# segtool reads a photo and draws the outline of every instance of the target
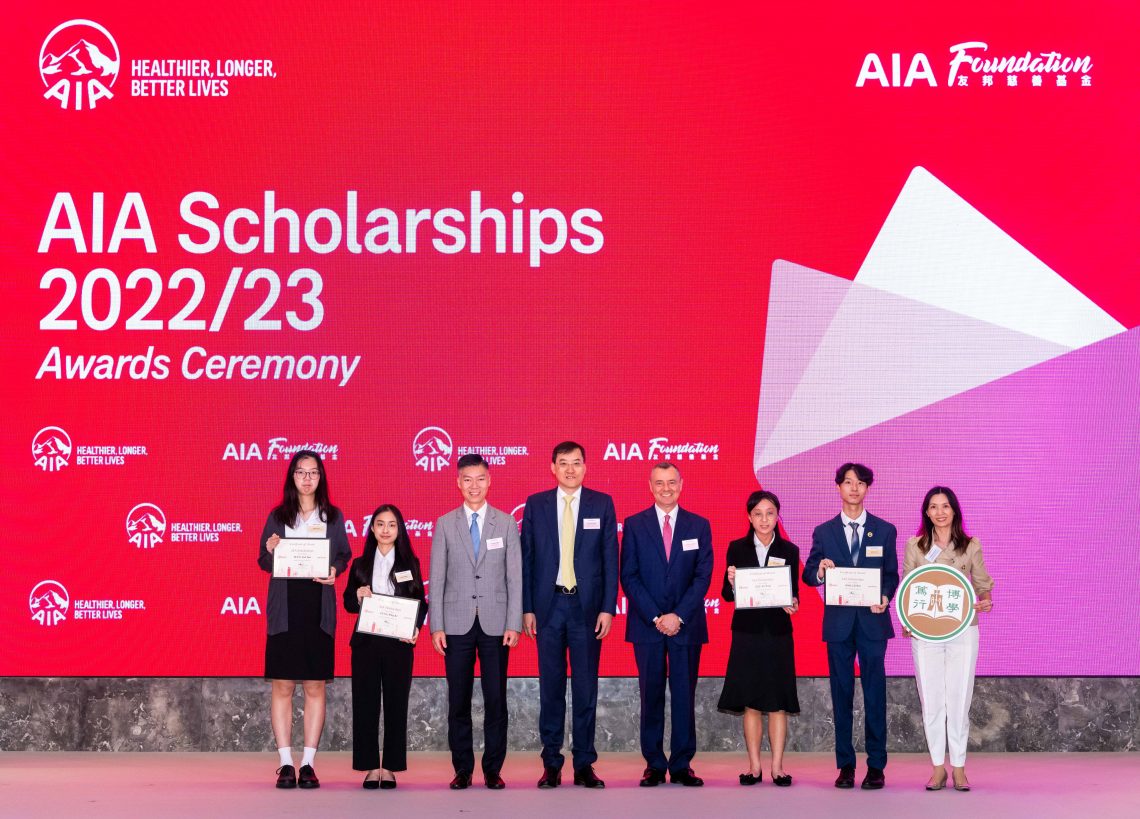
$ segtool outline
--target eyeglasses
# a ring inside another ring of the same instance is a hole
[[[295,478],[301,479],[308,478],[319,479],[321,474],[319,470],[315,470],[307,471],[298,469],[293,472]]]

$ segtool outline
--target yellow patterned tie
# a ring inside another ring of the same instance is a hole
[[[574,543],[576,523],[572,507],[573,496],[566,496],[565,501],[565,507],[562,518],[561,546],[562,582],[565,587],[571,589],[576,587],[576,577],[573,564],[574,552]]]

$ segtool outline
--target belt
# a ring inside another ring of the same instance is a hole
[[[576,586],[572,588],[567,588],[563,586],[555,584],[555,591],[560,594],[565,595],[576,595],[578,590]]]

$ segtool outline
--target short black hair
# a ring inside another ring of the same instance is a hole
[[[746,510],[750,516],[754,508],[761,502],[765,500],[769,501],[775,508],[779,514],[780,508],[780,503],[777,497],[773,492],[765,490],[757,490],[750,494],[746,503]]]
[[[457,462],[457,472],[466,468],[478,466],[482,466],[489,469],[489,466],[482,456],[476,453],[469,453],[460,457]]]
[[[869,486],[873,485],[874,473],[870,468],[860,463],[848,462],[839,467],[835,476],[835,482],[837,486],[842,484],[848,471],[854,471],[858,480]]]
[[[573,441],[568,440],[560,443],[555,446],[552,452],[552,463],[556,462],[559,455],[567,455],[576,450],[581,452],[583,463],[586,459],[586,454],[583,446]]]

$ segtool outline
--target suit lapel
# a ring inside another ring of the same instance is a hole
[[[482,565],[488,550],[487,543],[490,538],[498,536],[499,521],[498,516],[492,508],[488,505],[486,508],[485,523],[481,532],[479,555],[478,561],[475,562],[476,568]]]
[[[683,551],[683,545],[685,517],[681,509],[678,505],[671,513],[673,534],[667,566],[669,571],[677,564],[679,552]],[[664,556],[664,543],[663,534],[661,534],[660,539],[662,546],[662,553]]]
[[[848,534],[849,530],[844,527],[842,520],[840,516],[835,516],[833,523],[833,529],[834,537],[837,539],[838,549],[841,559],[840,563],[846,567],[854,567],[851,557],[850,542],[848,538]]]
[[[463,505],[456,510],[456,523],[458,535],[457,542],[463,545],[463,549],[473,568],[476,565],[471,543],[470,532],[470,525],[467,507]]]

